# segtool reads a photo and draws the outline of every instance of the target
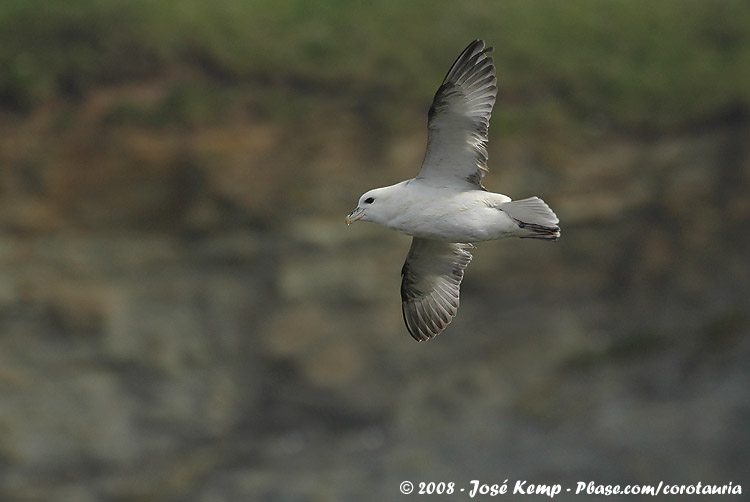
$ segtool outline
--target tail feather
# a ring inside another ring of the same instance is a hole
[[[559,218],[556,215],[542,199],[535,196],[525,199],[508,202],[501,204],[499,208],[508,214],[518,225],[525,232],[520,236],[523,238],[535,238],[549,240],[557,240],[560,236]]]

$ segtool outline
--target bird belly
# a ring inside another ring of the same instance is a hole
[[[392,220],[388,226],[397,231],[416,237],[451,242],[476,242],[492,240],[517,235],[518,226],[505,212],[483,204],[479,206],[466,206],[456,205],[447,207],[443,205],[433,208],[419,208],[413,211],[407,211]]]

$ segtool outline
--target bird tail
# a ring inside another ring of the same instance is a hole
[[[525,199],[507,202],[500,205],[498,208],[505,212],[515,221],[519,228],[521,238],[535,238],[549,240],[557,240],[560,236],[559,218],[556,215],[543,200],[535,196]]]

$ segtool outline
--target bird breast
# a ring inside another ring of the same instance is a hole
[[[411,200],[409,204],[404,206],[400,212],[393,217],[388,226],[397,231],[416,237],[452,242],[474,242],[492,240],[511,235],[517,226],[507,214],[496,208],[496,204],[510,199],[497,193],[477,192],[444,193],[420,200]]]

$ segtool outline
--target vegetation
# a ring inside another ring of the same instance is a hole
[[[476,0],[466,2],[302,0],[271,1],[133,0],[48,0],[44,2],[0,0],[0,106],[24,110],[48,99],[81,97],[96,85],[172,74],[182,69],[197,69],[212,80],[233,86],[251,82],[308,91],[307,98],[321,92],[341,96],[366,93],[406,103],[431,94],[451,59],[471,39],[482,37],[494,46],[504,101],[511,111],[515,102],[525,110],[505,117],[514,128],[527,112],[558,115],[571,124],[600,119],[624,127],[679,128],[730,113],[745,114],[750,107],[750,5],[742,0],[703,1],[597,0],[560,1]],[[282,93],[269,93],[270,107],[283,107],[289,98]]]

